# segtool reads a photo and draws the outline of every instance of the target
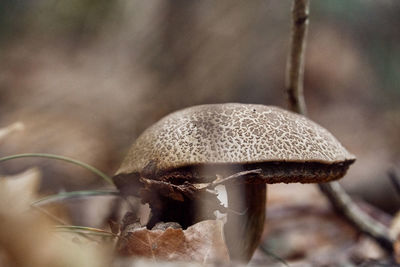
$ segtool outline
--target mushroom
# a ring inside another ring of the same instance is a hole
[[[231,175],[238,172],[260,169],[260,171],[231,179],[225,184],[228,197],[228,213],[225,234],[228,248],[232,259],[243,261],[249,261],[260,241],[264,224],[266,205],[266,184],[277,183],[318,183],[331,181],[341,178],[355,159],[327,130],[303,116],[276,107],[252,104],[227,103],[194,106],[173,113],[165,117],[147,129],[134,143],[113,179],[116,185],[123,194],[131,194],[142,197],[142,201],[149,203],[153,214],[149,228],[159,221],[176,221],[185,228],[201,220],[207,219],[213,216],[211,209],[220,208],[220,204],[212,205],[199,215],[197,211],[199,199],[208,198],[204,203],[218,202],[208,190],[196,190],[198,184],[210,183],[216,177]],[[203,197],[196,197],[201,193]]]

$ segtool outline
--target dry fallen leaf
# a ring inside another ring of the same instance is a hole
[[[394,239],[396,239],[400,234],[400,211],[393,217],[389,231],[390,236]]]
[[[155,261],[150,259],[142,258],[128,258],[124,257],[126,258],[118,258],[114,260],[112,266],[115,267],[161,267],[159,266],[166,267],[204,267],[205,265],[201,263],[195,262],[188,262],[166,261]],[[210,267],[215,266],[221,267],[221,266],[220,262],[215,264],[207,264],[206,266]],[[236,264],[235,267],[240,267],[243,265]]]
[[[392,223],[390,229],[390,234],[395,241],[393,245],[394,251],[394,255],[396,262],[400,264],[400,212],[398,212],[392,221]]]
[[[229,262],[229,255],[225,243],[223,233],[223,225],[222,221],[216,220],[206,220],[198,223],[190,227],[185,230],[168,228],[165,230],[149,230],[144,227],[133,229],[123,232],[122,236],[117,246],[117,249],[121,255],[151,258],[156,261],[183,261],[207,263],[220,262]]]
[[[0,177],[0,214],[6,216],[17,216],[28,209],[30,204],[34,201],[36,197],[36,193],[39,187],[40,179],[40,173],[38,169],[32,168],[20,174],[14,176],[8,177]]]
[[[37,197],[36,193],[40,182],[40,175],[38,169],[31,169],[21,174],[9,177],[0,177],[0,266],[18,266],[51,267],[106,266],[106,255],[101,246],[92,247],[79,245],[72,242],[72,238],[66,238],[54,232],[54,225],[42,214],[31,208],[30,205]]]
[[[394,247],[395,259],[398,264],[400,264],[400,235],[395,242],[394,245]]]

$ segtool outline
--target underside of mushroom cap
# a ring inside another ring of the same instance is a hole
[[[200,170],[222,166],[228,166],[233,169],[246,169],[262,165],[264,182],[321,182],[337,179],[344,175],[349,165],[354,162],[355,157],[351,154],[339,143],[335,137],[322,127],[303,116],[272,106],[249,104],[227,103],[195,106],[175,112],[165,117],[146,130],[133,144],[116,175],[123,176],[135,173],[141,173],[152,164],[155,173],[174,173],[178,170]]]
[[[228,179],[228,183],[252,183],[263,184],[286,183],[319,183],[328,182],[339,179],[345,175],[350,165],[354,162],[351,160],[341,163],[328,164],[315,162],[274,162],[256,163],[243,165],[239,164],[228,164],[200,165],[185,167],[169,170],[164,170],[156,172],[149,172],[141,173],[135,172],[127,174],[122,173],[114,176],[113,179],[116,185],[124,195],[138,195],[141,187],[139,178],[144,177],[148,179],[157,180],[168,184],[181,185],[190,182],[190,184],[212,184],[214,181],[220,183],[216,175],[221,178],[222,177],[236,176],[235,179]],[[247,171],[250,173],[245,175],[235,175]],[[223,184],[227,182],[220,182]]]

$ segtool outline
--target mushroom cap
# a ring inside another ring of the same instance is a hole
[[[337,179],[344,175],[349,165],[355,161],[355,157],[346,150],[330,132],[303,116],[272,106],[251,104],[227,103],[225,104],[213,104],[194,106],[169,114],[143,132],[133,144],[116,175],[140,173],[148,166],[155,163],[157,173],[199,166],[229,166],[268,167],[274,167],[282,179],[274,179],[264,182],[317,182]],[[310,180],[303,178],[311,172],[315,176]],[[267,176],[278,176],[268,171]],[[297,177],[297,179],[289,179],[288,176]],[[285,174],[288,167],[290,174]]]

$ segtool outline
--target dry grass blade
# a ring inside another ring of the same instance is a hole
[[[79,198],[83,198],[97,196],[118,196],[119,192],[115,190],[86,190],[84,191],[76,191],[59,193],[57,194],[48,196],[35,201],[30,205],[34,206],[38,206],[45,205],[50,203],[57,202],[65,200]]]
[[[63,232],[75,233],[84,234],[96,235],[114,237],[119,237],[119,235],[113,233],[105,230],[96,228],[83,226],[65,225],[57,225],[59,226],[55,226],[56,231]]]
[[[41,153],[28,153],[24,154],[18,154],[4,157],[0,158],[0,163],[5,161],[22,158],[32,157],[47,158],[52,159],[59,160],[77,165],[82,167],[94,173],[99,176],[107,182],[111,184],[113,184],[113,182],[111,178],[103,172],[92,166],[83,162],[68,157],[51,154]]]
[[[283,264],[285,266],[289,267],[289,264],[283,259],[274,253],[272,252],[267,248],[263,245],[260,245],[259,247],[263,253],[264,253],[272,258],[278,262]]]

